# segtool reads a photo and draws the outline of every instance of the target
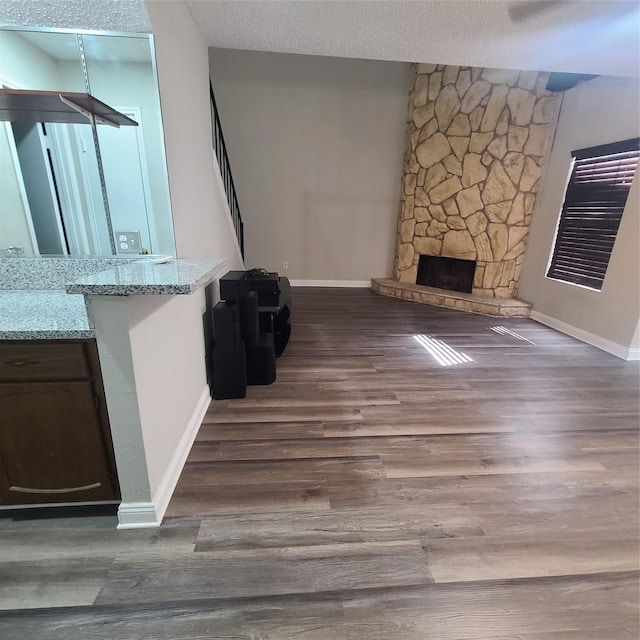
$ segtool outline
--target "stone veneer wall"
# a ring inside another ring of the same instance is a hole
[[[403,193],[398,222],[393,278],[401,282],[415,283],[419,254],[477,260],[472,294],[485,297],[509,298],[515,296],[523,262],[528,232],[542,170],[542,162],[556,116],[557,95],[545,90],[548,73],[422,64],[415,64],[413,89],[410,94],[403,179]]]

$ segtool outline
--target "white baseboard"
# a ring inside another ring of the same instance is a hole
[[[628,351],[628,356],[626,359],[629,361],[636,361],[640,360],[640,348],[630,348]]]
[[[119,508],[118,513],[119,524],[117,529],[125,529],[158,527],[161,523],[198,431],[211,401],[210,391],[207,385],[203,390],[189,422],[178,444],[167,469],[150,503],[122,503]]]
[[[636,360],[640,359],[640,349],[630,349],[595,334],[560,320],[534,310],[532,310],[530,318],[534,320],[593,346],[624,360]]]
[[[353,288],[371,288],[371,280],[366,280],[362,281],[356,280],[291,280],[290,285],[294,287],[330,287]]]
[[[121,503],[118,509],[118,522],[117,529],[157,528],[160,523],[156,513],[155,503],[149,502],[144,503]]]
[[[210,388],[205,386],[187,426],[179,442],[169,465],[152,499],[155,505],[158,518],[160,524],[181,474],[194,441],[211,401]]]

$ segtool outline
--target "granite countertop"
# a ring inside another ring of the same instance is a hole
[[[0,263],[0,340],[59,339],[79,339],[95,337],[84,296],[71,294],[87,294],[111,296],[146,295],[188,295],[209,283],[225,266],[226,260],[200,259],[168,259],[166,263],[156,264],[149,258],[131,262],[127,260],[98,259],[85,262],[81,259],[67,258],[40,258],[29,259],[11,258]],[[82,275],[78,272],[85,268],[93,271]]]
[[[93,338],[95,335],[89,324],[84,298],[69,295],[63,290],[0,290],[0,340],[63,339],[72,339]]]
[[[225,260],[172,258],[164,264],[155,264],[147,259],[118,266],[108,270],[78,278],[66,284],[66,293],[121,296],[132,295],[179,295],[191,294],[214,278],[226,264]]]

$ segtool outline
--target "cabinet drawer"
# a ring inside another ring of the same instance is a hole
[[[46,379],[51,380],[89,378],[91,374],[83,343],[2,343],[0,347],[0,381],[22,381]]]
[[[0,385],[0,492],[0,504],[41,504],[74,501],[112,500],[118,497],[114,478],[111,474],[104,433],[95,401],[96,397],[92,381],[32,382],[5,383]]]

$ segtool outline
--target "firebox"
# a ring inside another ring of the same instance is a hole
[[[437,256],[420,255],[416,280],[416,284],[454,291],[471,293],[476,265],[476,261]]]

